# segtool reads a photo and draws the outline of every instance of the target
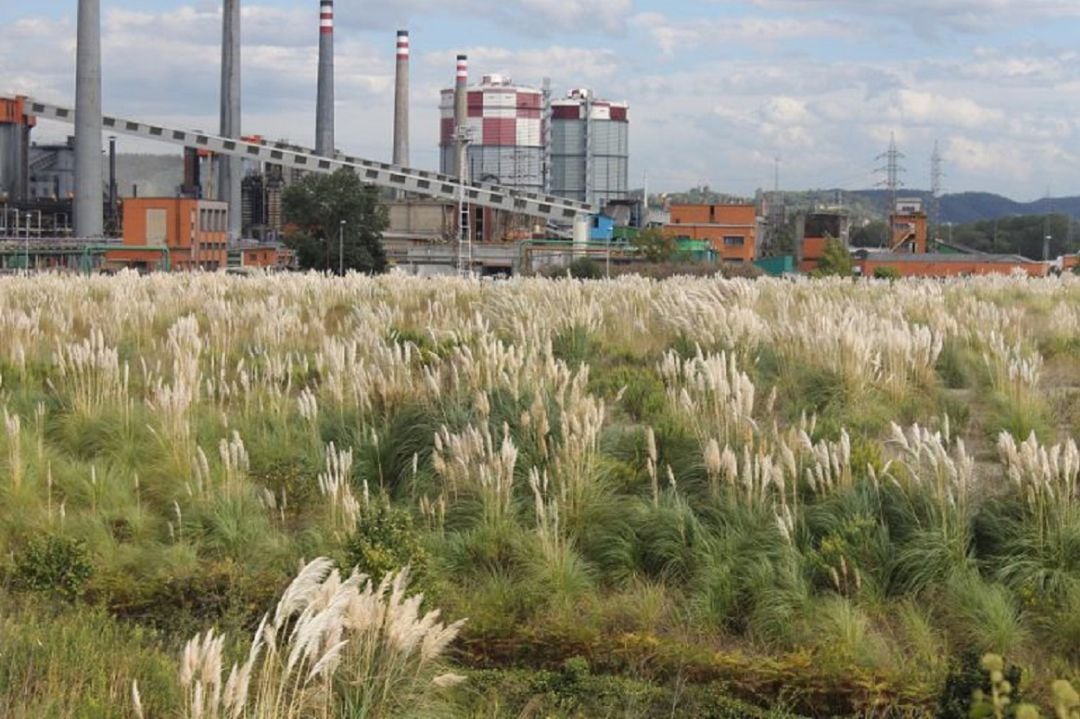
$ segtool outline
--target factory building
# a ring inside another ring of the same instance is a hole
[[[928,215],[923,211],[921,199],[898,199],[894,210],[890,215],[890,224],[891,234],[890,249],[894,252],[905,252],[911,254],[922,254],[928,252]]]
[[[521,190],[540,192],[544,189],[543,94],[539,89],[514,84],[510,78],[500,75],[485,75],[479,85],[467,89],[467,125],[469,136],[466,163],[468,176],[472,181],[494,183]],[[456,176],[458,169],[455,164],[454,88],[442,90],[440,108],[440,172]]]
[[[703,241],[708,243],[716,257],[723,262],[733,264],[749,264],[757,258],[762,232],[762,220],[758,215],[756,205],[752,203],[729,203],[725,204],[673,204],[670,208],[670,223],[663,227],[664,234],[677,240]]]
[[[1019,271],[1031,277],[1046,277],[1050,270],[1050,263],[1031,260],[1017,255],[968,254],[939,252],[933,253],[898,253],[861,249],[854,252],[853,258],[857,274],[866,277],[874,277],[876,271],[889,270],[903,277],[946,277],[995,275],[1009,275]]]
[[[204,269],[211,270],[227,267],[228,219],[228,204],[224,202],[184,198],[127,198],[123,204],[123,245],[107,253],[107,265],[112,266],[126,266],[144,270],[159,269]]]
[[[24,97],[13,99],[0,99],[0,198],[5,202],[19,202],[25,200],[28,194],[28,177],[27,170],[29,159],[30,133],[36,122],[35,118],[26,113]]]
[[[587,202],[603,207],[612,201],[627,199],[629,191],[629,128],[627,104],[596,99],[590,90],[578,89],[570,92],[567,98],[551,101],[550,188],[552,194]]]
[[[806,273],[816,270],[824,256],[826,247],[830,239],[839,241],[846,248],[849,244],[850,238],[851,220],[846,211],[825,209],[806,213],[800,213],[796,218],[796,261],[799,271]]]

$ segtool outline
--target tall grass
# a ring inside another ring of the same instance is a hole
[[[239,717],[275,719],[302,717],[390,717],[413,711],[431,698],[433,691],[457,685],[464,677],[439,670],[438,659],[463,626],[463,620],[448,625],[438,621],[438,610],[421,613],[422,595],[407,596],[408,570],[388,575],[376,586],[367,576],[355,573],[343,580],[329,559],[317,559],[303,567],[283,594],[273,613],[265,616],[254,633],[244,659],[225,673],[225,637],[211,629],[187,642],[181,659],[179,677],[186,713],[192,719]]]
[[[1080,586],[1079,461],[1074,437],[1048,412],[1047,385],[1076,385],[1072,340],[1080,288],[1077,278],[871,282],[628,278],[596,283],[519,279],[494,285],[448,278],[187,275],[145,277],[125,273],[113,278],[40,277],[0,279],[0,578],[20,602],[39,599],[43,606],[13,605],[34,626],[85,624],[105,632],[109,613],[168,633],[116,641],[156,660],[196,626],[218,625],[192,643],[182,692],[118,660],[106,685],[1,690],[10,715],[30,716],[56,691],[58,716],[77,715],[81,699],[134,712],[124,679],[137,679],[145,716],[174,711],[182,695],[188,712],[256,712],[385,715],[426,703],[438,665],[385,632],[348,626],[347,607],[370,606],[408,626],[457,632],[420,612],[399,574],[377,584],[309,564],[300,603],[252,637],[231,685],[226,667],[273,592],[304,556],[347,557],[361,545],[373,570],[394,566],[403,546],[430,559],[420,582],[442,607],[475,619],[464,631],[469,660],[497,664],[521,646],[512,660],[550,665],[578,652],[617,671],[652,666],[626,649],[641,641],[663,658],[670,642],[806,657],[842,675],[846,666],[888,677],[907,660],[964,647],[1029,652],[1038,667],[1075,654],[1059,636],[1077,635],[1071,615]],[[31,571],[38,536],[85,548],[87,572],[43,561]],[[579,613],[602,627],[626,627],[634,637],[609,636],[574,622]],[[917,678],[929,686],[946,671],[941,660]],[[382,534],[387,501],[401,521]],[[75,605],[53,614],[55,597]],[[237,693],[248,671],[248,702]]]

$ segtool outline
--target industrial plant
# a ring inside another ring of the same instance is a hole
[[[469,57],[461,53],[453,63],[455,84],[420,102],[439,103],[438,172],[412,168],[410,153],[410,33],[400,29],[394,38],[395,76],[390,164],[348,156],[335,143],[334,2],[320,0],[312,18],[319,51],[313,149],[267,138],[242,125],[240,0],[223,0],[219,128],[216,135],[102,115],[100,0],[79,0],[75,108],[59,106],[24,97],[0,98],[0,270],[57,269],[61,270],[291,268],[295,258],[282,242],[288,231],[282,199],[286,188],[309,173],[331,173],[345,167],[380,189],[389,224],[382,237],[388,259],[401,271],[417,274],[511,274],[561,266],[577,258],[602,255],[608,265],[637,260],[633,239],[649,227],[676,242],[680,255],[719,264],[754,264],[771,273],[817,270],[829,240],[847,245],[850,222],[843,211],[820,208],[795,213],[796,242],[784,261],[767,241],[788,214],[774,214],[765,200],[711,204],[670,204],[651,214],[646,191],[630,189],[630,108],[627,102],[606,99],[595,88],[573,87],[557,93],[548,78],[515,79],[486,67],[470,85]],[[891,239],[878,250],[853,252],[856,269],[868,275],[888,268],[901,274],[965,274],[1019,270],[1032,274],[1046,273],[1049,265],[1016,257],[978,256],[929,236],[932,223],[921,206],[896,198],[898,150],[893,142],[887,153]],[[119,134],[183,147],[183,181],[165,196],[139,196],[137,186],[122,195],[116,178],[116,138]],[[36,144],[32,135],[40,120],[75,124],[74,135],[61,144]],[[108,154],[100,152],[104,134],[110,137]]]

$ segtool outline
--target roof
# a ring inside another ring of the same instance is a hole
[[[907,253],[873,252],[865,250],[860,250],[853,253],[857,258],[875,261],[894,262],[968,263],[1019,264],[1039,264],[1038,262],[1018,255],[986,254],[965,255],[961,254],[933,253],[913,254]]]

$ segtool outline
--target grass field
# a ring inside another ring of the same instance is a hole
[[[1080,678],[1080,292],[1080,280],[999,278],[935,281],[641,279],[480,281],[316,276],[124,275],[0,279],[0,714],[6,717],[788,716],[968,716],[973,690],[991,690],[980,656],[1001,654],[1014,698],[1072,714],[1053,680]]]

